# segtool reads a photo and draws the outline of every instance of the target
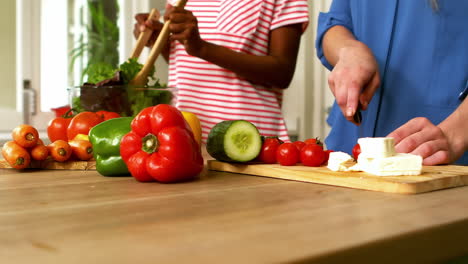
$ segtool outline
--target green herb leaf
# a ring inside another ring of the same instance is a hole
[[[138,73],[143,67],[143,65],[138,62],[136,58],[131,58],[122,64],[121,63],[119,70],[121,71],[124,84],[128,84]]]
[[[86,73],[88,76],[88,81],[86,82],[93,83],[97,83],[103,80],[109,79],[113,77],[116,71],[110,64],[104,63],[96,63],[91,65],[86,69]]]

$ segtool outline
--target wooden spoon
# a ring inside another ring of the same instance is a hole
[[[157,58],[161,52],[164,46],[167,42],[169,35],[169,30],[170,20],[165,22],[163,27],[155,43],[152,48],[148,58],[146,62],[143,67],[133,80],[130,81],[130,85],[135,86],[144,86],[147,82],[147,78],[149,73]],[[179,7],[184,7],[187,1],[188,0],[181,0],[174,6]]]
[[[153,32],[154,31],[150,29],[146,29],[145,31],[139,34],[138,39],[130,56],[130,58],[138,58],[140,55],[145,46],[149,40]],[[155,20],[159,20],[160,15],[159,11],[157,9],[153,8],[150,13],[147,19],[147,21]]]

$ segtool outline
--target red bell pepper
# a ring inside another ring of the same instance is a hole
[[[203,170],[203,157],[189,125],[185,120],[181,112],[171,105],[163,104],[143,109],[132,121],[131,126],[131,131],[122,138],[120,146],[120,153],[123,160],[126,164],[133,177],[140,181],[145,182],[154,180],[165,183],[189,180],[197,176]]]

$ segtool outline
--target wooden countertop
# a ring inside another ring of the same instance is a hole
[[[398,195],[228,173],[210,172],[195,181],[176,184],[140,183],[129,177],[104,177],[93,171],[67,171],[31,170],[20,172],[10,169],[0,169],[0,263],[282,263],[286,262],[343,263],[428,263],[468,254],[468,186],[415,195]]]

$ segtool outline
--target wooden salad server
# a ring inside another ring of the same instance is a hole
[[[134,79],[130,81],[130,85],[135,86],[144,86],[147,82],[147,78],[157,58],[161,52],[167,42],[170,33],[169,30],[170,20],[165,22],[163,27],[155,43],[152,48],[148,58],[142,69],[140,71],[134,78]],[[174,6],[179,7],[184,7],[187,1],[188,0],[181,0]]]
[[[145,31],[139,34],[138,39],[136,43],[130,56],[130,58],[138,58],[140,55],[145,46],[149,40],[153,32],[154,31],[150,29],[146,29]],[[154,20],[158,20],[160,16],[160,14],[158,10],[154,8],[152,8],[150,13],[147,19],[147,21]]]

